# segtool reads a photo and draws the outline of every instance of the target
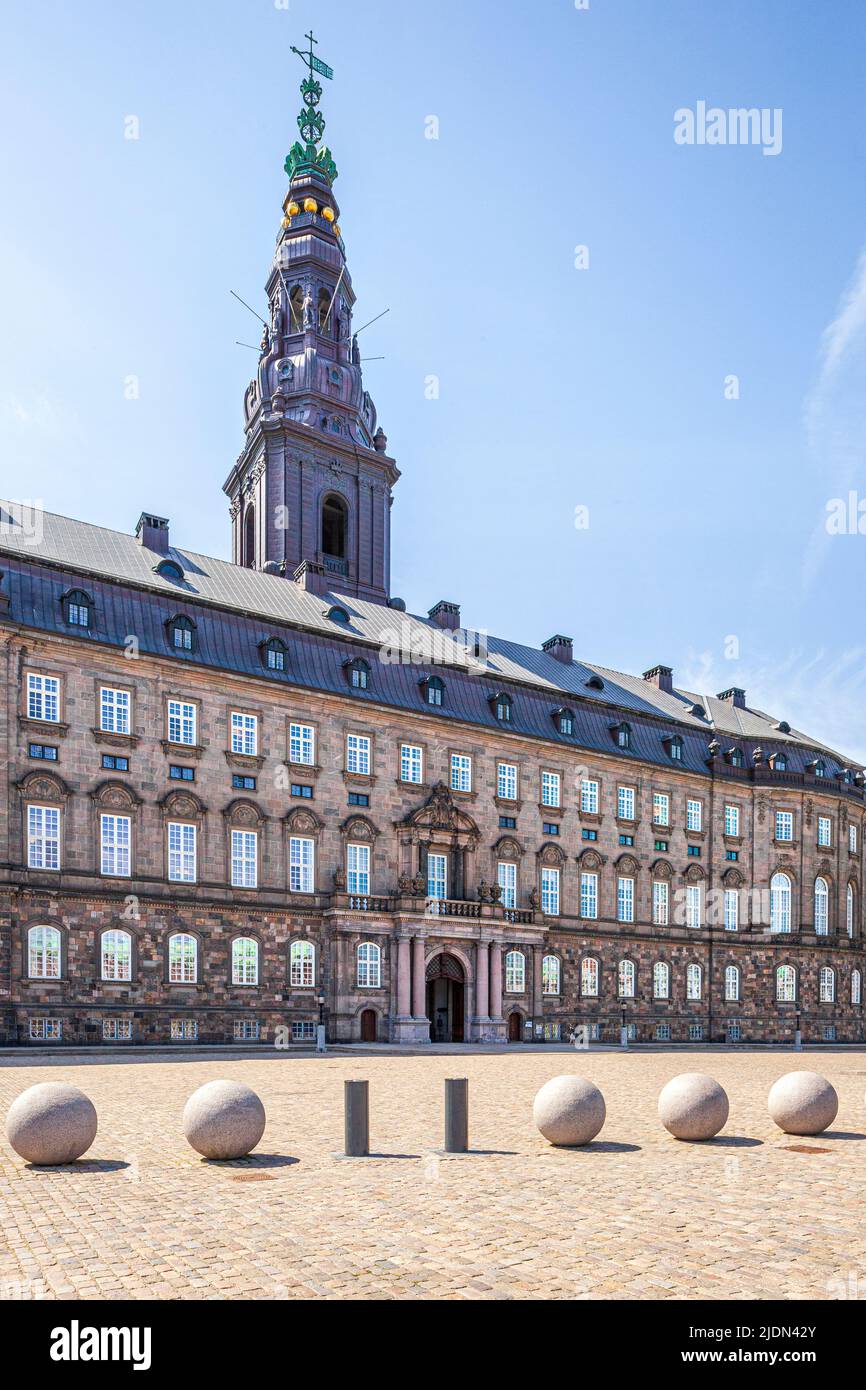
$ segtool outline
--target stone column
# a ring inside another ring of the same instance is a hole
[[[426,988],[424,936],[418,933],[412,941],[413,963],[412,1014],[415,1019],[423,1021],[426,1019]]]
[[[409,937],[399,937],[398,946],[398,985],[397,989],[398,999],[398,1016],[402,1018],[409,1018],[411,1011],[411,967],[410,944]]]
[[[489,1018],[489,946],[487,940],[480,940],[476,946],[476,1013],[479,1020],[483,1020]]]
[[[490,1018],[496,1020],[502,1019],[502,951],[499,942],[492,942],[490,949]]]
[[[533,981],[532,1010],[536,1020],[540,1022],[543,1012],[543,996],[542,965],[544,950],[540,947],[533,947]]]

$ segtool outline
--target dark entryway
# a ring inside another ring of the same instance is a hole
[[[508,1020],[508,1042],[520,1042],[522,1038],[522,1016],[517,1010],[510,1013]]]
[[[464,970],[457,957],[444,953],[435,957],[428,963],[426,971],[426,1004],[427,1016],[430,1021],[430,1034],[432,1042],[463,1042],[465,1029],[464,1017],[465,1007]]]
[[[377,1016],[375,1011],[371,1009],[365,1009],[361,1014],[360,1022],[361,1038],[361,1042],[375,1042],[377,1039]]]

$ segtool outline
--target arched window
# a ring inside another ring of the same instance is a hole
[[[132,938],[130,933],[124,930],[114,929],[101,933],[101,976],[103,980],[130,981],[132,977]]]
[[[514,950],[506,953],[505,962],[505,987],[507,993],[523,993],[525,989],[525,957],[522,952]]]
[[[599,991],[599,964],[597,959],[591,958],[586,958],[581,962],[580,977],[580,988],[582,997],[598,997]]]
[[[629,960],[621,960],[618,967],[618,993],[621,998],[633,998],[635,994],[636,971],[634,963]]]
[[[28,930],[28,973],[31,978],[42,979],[61,979],[61,935],[58,929],[48,926],[35,926]]]
[[[169,981],[173,983],[193,984],[197,982],[197,941],[194,936],[184,933],[176,933],[169,938]]]
[[[826,880],[820,876],[815,880],[814,891],[814,929],[817,934],[826,935],[828,931],[828,886]]]
[[[258,957],[259,953],[257,941],[253,938],[247,937],[237,937],[232,942],[232,985],[257,985],[259,973]]]
[[[788,771],[788,762],[787,755],[783,753],[776,753],[773,758],[773,771]]]
[[[835,971],[829,967],[821,967],[819,974],[819,1002],[831,1003],[835,1001]]]
[[[379,988],[381,984],[381,954],[380,947],[374,943],[361,943],[357,950],[357,983],[360,988]]]
[[[855,911],[855,893],[854,886],[849,883],[847,887],[846,898],[846,927],[848,936],[853,937],[854,933]]]
[[[740,969],[735,965],[728,965],[725,970],[725,1000],[731,1002],[739,1001],[740,996]]]
[[[164,559],[155,566],[155,572],[163,577],[176,582],[182,582],[184,579],[184,569],[176,562],[169,559]]]
[[[743,752],[740,748],[735,747],[730,750],[730,761],[731,765],[740,768],[744,767],[745,763],[745,760]]]
[[[558,957],[551,955],[545,955],[542,962],[542,995],[560,995],[560,962]]]
[[[327,616],[329,620],[344,624],[349,623],[349,613],[342,607],[335,605],[328,610]]]
[[[334,558],[345,559],[347,555],[347,530],[348,508],[345,500],[341,497],[332,494],[325,498],[322,508],[321,547],[323,554]]]
[[[670,966],[664,962],[656,962],[653,967],[653,998],[658,999],[668,999],[670,995]]]
[[[243,563],[245,567],[255,568],[256,560],[256,522],[254,506],[250,505],[246,511],[244,525],[244,546]]]
[[[861,1002],[861,973],[859,969],[853,969],[851,976],[851,1001],[852,1005],[859,1005]]]
[[[432,706],[441,707],[443,704],[445,686],[443,680],[437,676],[432,676],[425,679],[424,684],[426,703]]]
[[[323,287],[318,290],[318,322],[319,332],[323,333],[327,331],[329,310],[333,292]]]
[[[777,1002],[795,1002],[797,988],[796,969],[790,965],[779,965],[776,970],[776,996]]]
[[[770,887],[770,931],[780,933],[789,933],[791,929],[791,880],[785,873],[777,873],[772,877]]]
[[[290,318],[290,332],[299,333],[303,331],[303,291],[301,285],[295,285],[291,290],[289,296]]]
[[[700,964],[692,963],[687,966],[686,979],[686,994],[687,1000],[700,1000],[702,989],[702,970]]]
[[[281,672],[285,671],[287,650],[284,642],[277,638],[270,638],[265,642],[263,647],[264,663],[269,670]]]
[[[814,763],[814,773],[816,777],[824,777],[826,774],[826,764],[821,760],[819,760]]]
[[[86,629],[90,628],[93,605],[89,595],[80,590],[72,590],[63,597],[63,610],[66,623],[71,626]]]
[[[195,647],[195,624],[190,618],[184,615],[177,615],[169,621],[169,634],[172,647],[178,651],[193,651]]]
[[[290,983],[292,987],[311,987],[315,985],[315,951],[312,943],[304,940],[296,940],[291,943],[290,950]]]

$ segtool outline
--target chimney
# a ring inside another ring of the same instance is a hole
[[[156,515],[142,512],[136,527],[136,540],[140,546],[163,555],[168,553],[169,545],[169,520]]]
[[[732,687],[718,694],[717,697],[720,701],[726,702],[736,708],[746,709],[746,693],[744,689],[736,687]]]
[[[573,664],[573,639],[560,634],[556,634],[542,643],[542,650],[562,663],[568,665]]]
[[[643,673],[643,679],[659,690],[668,693],[673,693],[673,673],[672,668],[660,664]]]
[[[428,616],[433,623],[441,629],[456,630],[460,628],[460,606],[442,599],[429,610]]]

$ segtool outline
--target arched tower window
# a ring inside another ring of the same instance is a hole
[[[318,325],[320,333],[326,333],[330,322],[328,315],[332,294],[327,288],[320,288],[318,295]]]
[[[247,508],[245,516],[244,533],[244,549],[243,562],[246,567],[255,567],[256,561],[256,542],[255,509],[252,505]]]
[[[299,333],[303,331],[303,291],[301,285],[295,285],[292,289],[289,296],[290,318],[290,332]]]
[[[344,499],[330,494],[325,500],[322,508],[321,549],[325,555],[341,559],[346,559],[348,509]]]

